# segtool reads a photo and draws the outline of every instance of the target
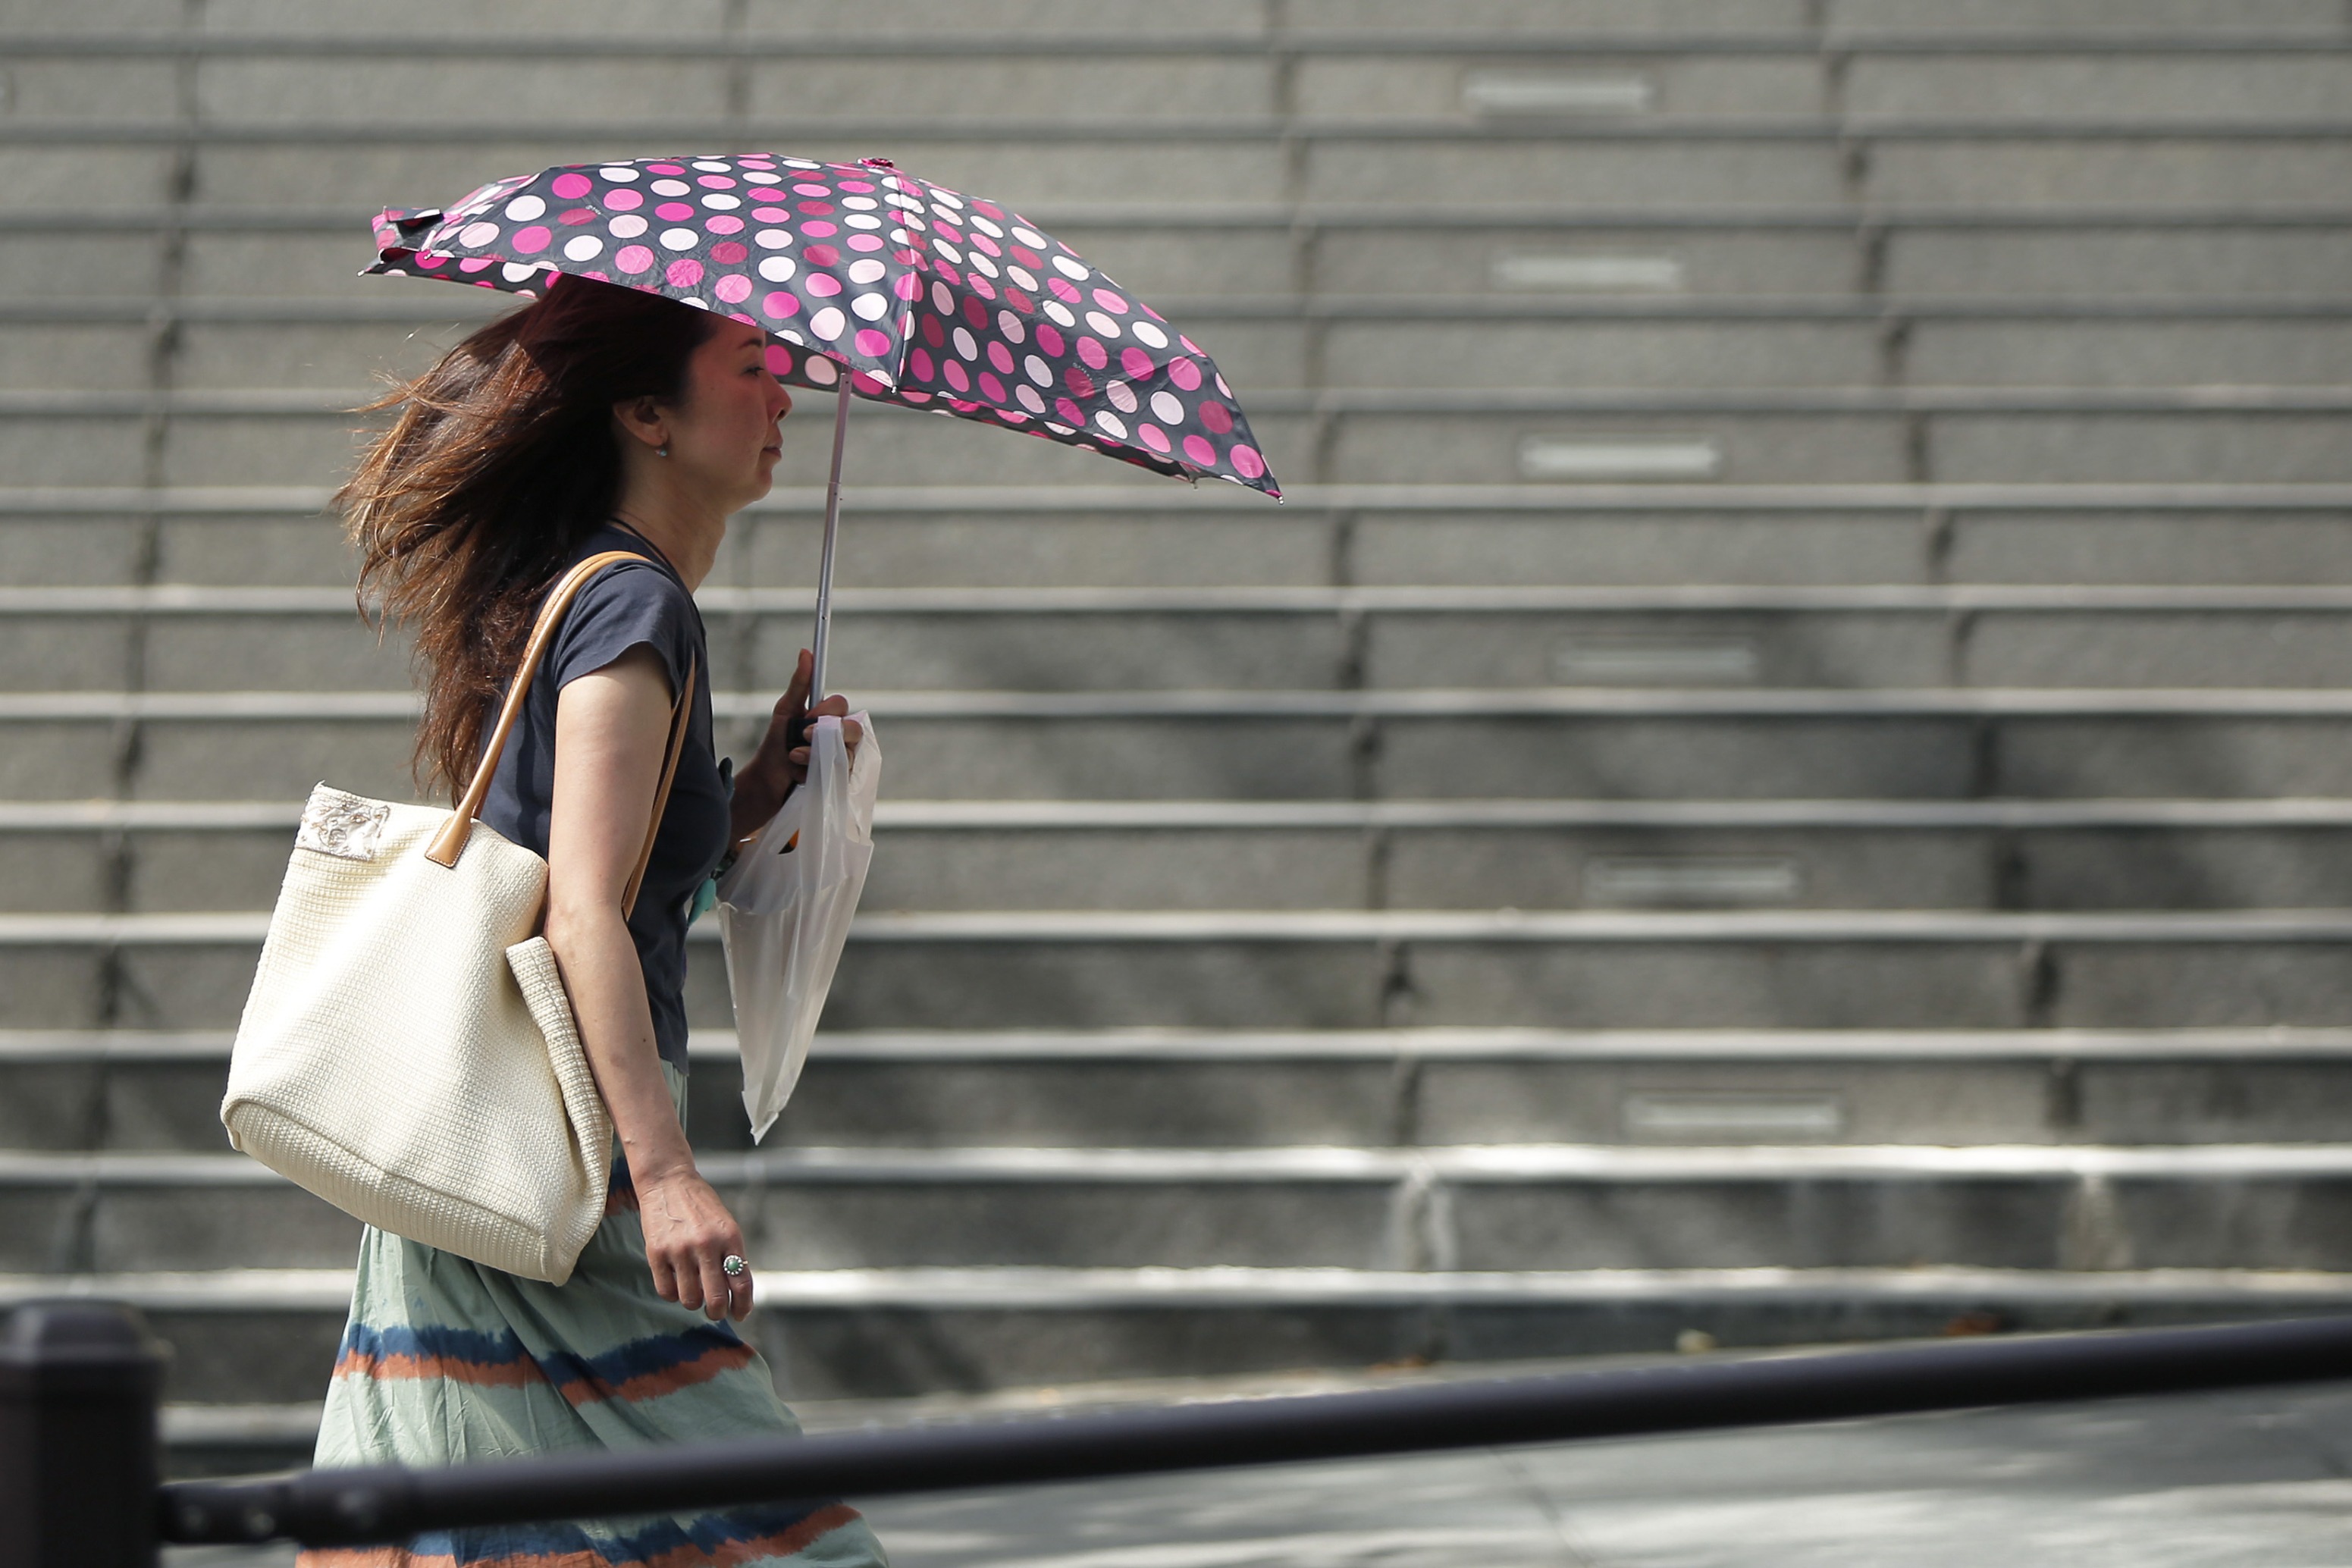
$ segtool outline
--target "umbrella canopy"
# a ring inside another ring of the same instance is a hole
[[[1212,360],[1159,314],[1066,247],[1003,205],[919,180],[877,157],[849,165],[774,154],[730,154],[559,166],[482,186],[449,209],[386,209],[375,221],[378,274],[442,278],[533,297],[559,272],[653,292],[761,328],[771,336],[770,367],[788,384],[856,395],[1012,428],[1188,479],[1217,478],[1280,497],[1239,405]]]

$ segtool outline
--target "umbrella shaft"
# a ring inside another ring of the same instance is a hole
[[[841,479],[851,392],[850,379],[845,374],[840,380],[833,437],[817,594],[810,701],[814,703],[825,696],[831,600],[838,523]]]

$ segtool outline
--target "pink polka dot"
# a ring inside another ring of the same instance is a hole
[[[764,206],[753,209],[751,216],[755,220],[764,223],[775,223],[786,221],[791,216],[785,208],[772,206]]]
[[[962,276],[957,268],[944,261],[933,263],[932,268],[938,275],[950,284],[960,284],[962,280]]]
[[[689,205],[677,202],[666,202],[656,205],[654,210],[655,216],[667,221],[680,222],[695,216],[695,209]]]
[[[1129,378],[1139,380],[1149,378],[1156,368],[1149,354],[1140,349],[1131,346],[1121,350],[1120,364]]]
[[[824,197],[832,195],[831,188],[826,185],[810,183],[802,183],[792,185],[792,190],[800,195],[815,197]]]
[[[1003,220],[1007,216],[1002,208],[985,200],[974,198],[970,201],[970,205],[973,210],[983,216],[993,219]]]
[[[1015,245],[1012,252],[1013,258],[1026,268],[1034,270],[1042,268],[1045,265],[1044,259],[1041,256],[1023,246]]]
[[[1152,449],[1162,454],[1168,454],[1171,449],[1168,437],[1155,425],[1146,422],[1137,426],[1137,433],[1143,442]]]
[[[509,245],[516,254],[531,255],[546,248],[551,240],[551,231],[544,226],[534,225],[518,231],[510,237]]]
[[[633,245],[623,247],[614,258],[614,264],[622,272],[633,274],[645,272],[655,265],[655,253],[647,247]]]
[[[1066,345],[1062,334],[1052,323],[1041,322],[1035,326],[1035,336],[1038,345],[1049,354],[1058,356],[1066,353]]]
[[[967,275],[965,281],[968,288],[983,300],[992,300],[995,298],[996,291],[992,284],[983,277],[976,273]]]
[[[1070,390],[1079,397],[1090,397],[1095,394],[1096,386],[1091,377],[1080,367],[1073,365],[1066,368],[1064,379]],[[1083,417],[1075,422],[1083,423]]]
[[[835,247],[826,245],[814,245],[806,247],[803,253],[804,261],[812,267],[828,267],[837,264],[840,258],[840,253]]]
[[[682,288],[690,287],[699,282],[704,275],[704,268],[700,262],[690,258],[682,258],[670,263],[664,273],[667,280],[671,286]]]
[[[890,338],[884,332],[871,328],[859,330],[855,335],[854,343],[858,353],[871,357],[878,357],[887,353],[892,346]]]
[[[893,291],[899,300],[908,301],[916,300],[920,291],[920,282],[916,275],[910,272],[901,275],[893,285]]]
[[[796,315],[800,308],[800,302],[794,295],[787,291],[778,290],[767,294],[761,302],[761,310],[771,318],[784,319]]]
[[[1056,298],[1066,303],[1078,303],[1081,297],[1076,288],[1066,279],[1057,277],[1049,277],[1045,280],[1047,286]]]
[[[1195,463],[1204,466],[1213,465],[1216,458],[1215,447],[1204,437],[1198,435],[1189,435],[1183,437],[1182,445],[1185,455]]]
[[[1001,403],[1006,401],[1003,386],[994,374],[983,371],[977,380],[982,393],[992,401]]]
[[[1192,341],[1180,333],[1179,341],[1186,351],[1195,355],[1200,355],[1203,353]]]
[[[997,258],[1003,255],[1001,247],[986,236],[974,233],[970,238],[970,243],[972,247],[992,258]]]
[[[945,327],[937,318],[926,316],[921,324],[921,330],[924,340],[933,348],[942,347],[945,340]]]
[[[590,279],[604,282],[609,282],[613,281],[610,275],[602,270],[590,270],[581,275]]]
[[[877,187],[869,183],[858,180],[844,180],[839,183],[838,189],[848,194],[871,195]]]
[[[618,212],[633,211],[643,205],[643,195],[634,189],[617,188],[606,192],[603,199],[604,205],[609,210]]]
[[[853,233],[846,242],[852,249],[864,253],[870,253],[881,249],[885,243],[879,237],[866,233]]]
[[[1236,444],[1230,450],[1230,460],[1234,469],[1245,479],[1255,479],[1265,475],[1265,466],[1262,458],[1253,447],[1245,444]]]
[[[1213,400],[1205,400],[1199,405],[1198,416],[1202,424],[1210,431],[1220,435],[1229,433],[1234,426],[1232,415],[1224,405]]]
[[[805,215],[819,216],[830,216],[835,209],[829,204],[818,201],[803,201],[794,205],[798,211]]]
[[[1054,407],[1062,423],[1074,426],[1083,426],[1086,422],[1084,413],[1077,404],[1066,396],[1055,400]]]
[[[766,348],[764,356],[767,368],[773,374],[780,376],[788,375],[793,368],[793,357],[790,352],[781,345],[772,344]]]
[[[998,372],[1008,374],[1013,372],[1014,364],[1013,357],[1007,346],[1002,342],[992,341],[987,344],[987,353],[989,360]]]
[[[828,238],[839,232],[837,226],[828,222],[812,219],[803,221],[798,226],[803,235],[813,238]]]
[[[744,313],[739,312],[729,312],[728,319],[756,328],[759,324],[755,319]]]
[[[738,274],[721,277],[714,286],[713,292],[717,299],[726,303],[736,303],[748,300],[754,289],[750,278]]]
[[[744,226],[741,219],[731,215],[720,215],[708,217],[703,225],[709,233],[721,235],[730,235],[740,232]]]
[[[585,176],[577,173],[566,173],[556,177],[551,184],[551,191],[558,198],[569,200],[587,195],[593,188],[593,183]]]
[[[1087,365],[1095,369],[1104,369],[1108,362],[1108,353],[1100,342],[1089,336],[1081,335],[1077,343],[1077,356]]]
[[[1093,290],[1093,298],[1104,310],[1118,314],[1128,314],[1129,310],[1129,302],[1122,297],[1108,289],[1098,288]]]
[[[748,258],[749,253],[748,247],[740,242],[727,241],[711,246],[709,253],[710,258],[715,264],[730,266],[740,264]]]
[[[810,295],[821,298],[828,298],[840,294],[843,287],[839,280],[824,273],[810,273],[804,278],[803,286]]]
[[[936,367],[929,353],[920,347],[914,349],[910,356],[910,364],[916,379],[919,381],[930,381],[936,379]]]
[[[1168,377],[1174,384],[1186,391],[1196,391],[1202,384],[1202,379],[1198,363],[1192,360],[1178,358],[1171,362],[1168,367]]]
[[[437,269],[446,265],[452,258],[446,254],[430,251],[415,253],[414,259],[416,266],[426,270]]]
[[[557,222],[567,226],[578,226],[593,222],[600,215],[592,207],[582,206],[570,209],[561,214]]]
[[[852,373],[851,385],[857,392],[868,396],[877,396],[888,391],[887,384],[866,373],[860,371]]]
[[[960,393],[969,391],[971,384],[970,379],[961,364],[953,360],[947,360],[941,366],[942,377],[953,390]]]
[[[684,167],[677,163],[649,163],[644,166],[646,170],[653,173],[672,175],[683,174],[687,172]]]
[[[738,182],[733,178],[724,175],[706,174],[698,176],[696,183],[703,187],[714,190],[730,190],[736,187]]]
[[[973,326],[984,328],[988,325],[988,312],[981,301],[968,298],[962,301],[961,311],[967,321]]]

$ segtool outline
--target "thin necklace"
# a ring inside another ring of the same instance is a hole
[[[678,575],[677,569],[661,547],[640,531],[617,514],[614,514],[609,520],[614,526],[637,538],[647,545],[665,566],[675,575]]]

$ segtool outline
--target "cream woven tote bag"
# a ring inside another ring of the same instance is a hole
[[[561,1285],[604,1214],[614,1128],[589,1068],[557,964],[540,931],[548,869],[544,860],[474,819],[548,645],[574,595],[600,569],[643,556],[612,551],[582,561],[548,595],[469,789],[454,811],[366,799],[320,784],[309,800],[235,1041],[221,1118],[234,1147],[364,1222],[504,1271]],[[624,900],[633,907],[683,745],[696,674],[690,668],[677,700],[648,837]]]

